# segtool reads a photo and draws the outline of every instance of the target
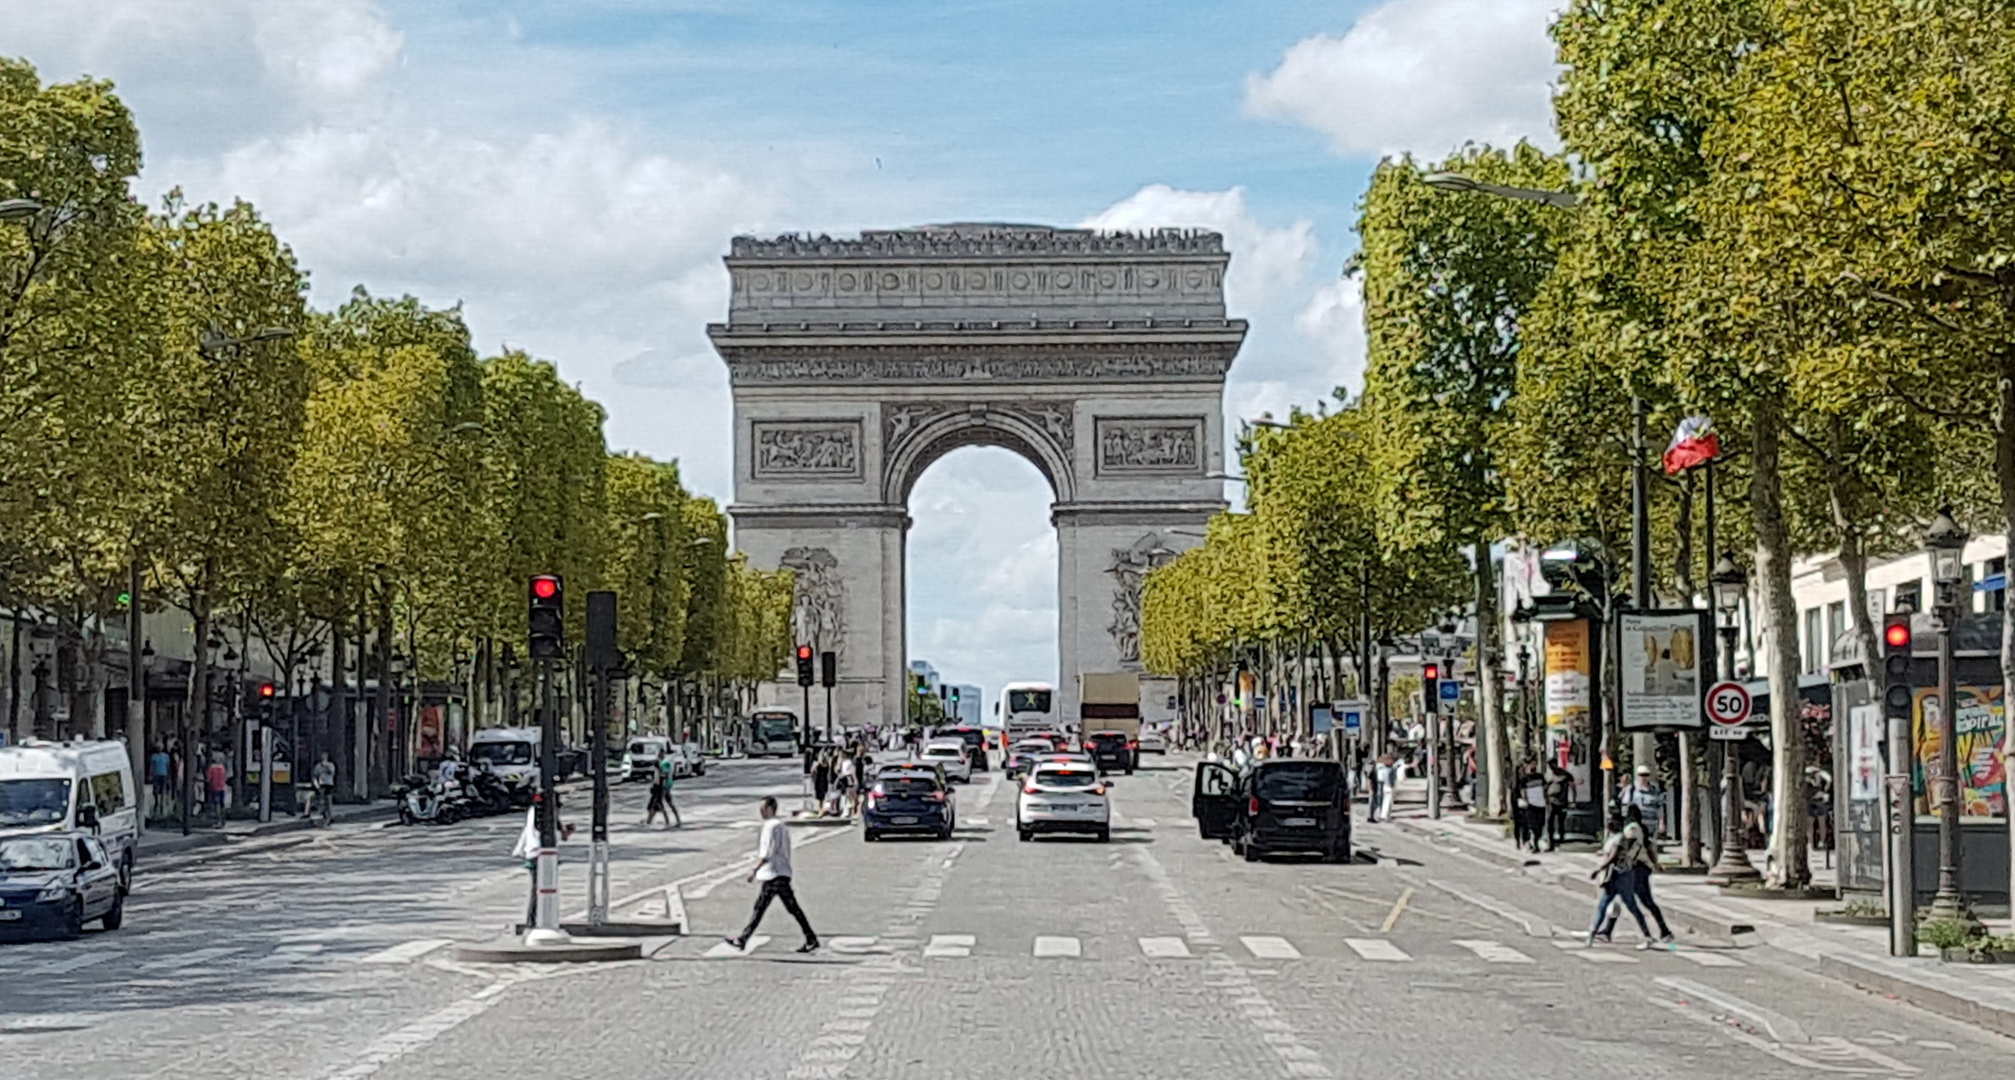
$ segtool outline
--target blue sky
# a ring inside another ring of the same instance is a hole
[[[112,77],[140,120],[148,154],[142,192],[257,203],[312,272],[316,303],[333,306],[355,285],[464,306],[481,348],[522,347],[548,358],[609,409],[611,446],[680,459],[691,487],[729,500],[728,386],[702,332],[727,306],[720,256],[734,233],[832,232],[952,220],[1219,228],[1234,254],[1228,299],[1254,326],[1226,392],[1228,418],[1310,403],[1362,375],[1357,292],[1336,273],[1352,247],[1354,205],[1381,154],[1443,154],[1464,141],[1550,140],[1546,101],[1553,70],[1545,26],[1558,0],[1395,0],[1325,3],[804,0],[793,2],[230,0],[72,0],[8,7],[0,48],[36,62],[45,78]],[[1005,451],[964,450],[933,466],[912,498],[910,650],[956,681],[995,686],[1055,672],[1055,554],[1041,475]]]

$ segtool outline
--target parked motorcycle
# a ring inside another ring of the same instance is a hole
[[[424,775],[413,774],[406,777],[404,783],[394,790],[399,802],[399,816],[402,824],[412,825],[424,822],[432,824],[451,824],[463,817],[461,801],[439,785],[430,781]]]
[[[463,787],[471,809],[475,813],[485,815],[501,814],[513,808],[515,801],[511,786],[486,767],[480,767],[470,771]]]

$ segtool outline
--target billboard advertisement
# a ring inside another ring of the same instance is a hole
[[[1592,722],[1593,665],[1590,621],[1575,620],[1544,623],[1544,696],[1547,728],[1546,741],[1549,756],[1573,777],[1572,800],[1584,803],[1590,796],[1590,759],[1594,746]]]
[[[2006,726],[2004,687],[1999,685],[1957,687],[1958,708],[1955,717],[1957,760],[1962,786],[1962,818],[2005,818],[2008,811],[2005,765],[1999,754]],[[1916,811],[1920,816],[1933,814],[1926,782],[1940,747],[1938,690],[1920,687],[1915,693],[1914,723],[1916,758],[1914,782]]]
[[[1625,613],[1619,616],[1621,693],[1619,725],[1624,730],[1667,729],[1699,729],[1703,723],[1701,704],[1706,675],[1702,644],[1707,638],[1706,612],[1689,608],[1681,611]]]

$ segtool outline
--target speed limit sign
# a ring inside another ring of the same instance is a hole
[[[1726,681],[1711,686],[1706,699],[1706,713],[1712,722],[1711,737],[1721,739],[1740,739],[1745,737],[1744,726],[1751,716],[1752,700],[1746,688],[1739,683]]]

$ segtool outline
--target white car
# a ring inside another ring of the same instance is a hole
[[[1167,741],[1165,735],[1159,729],[1142,729],[1138,735],[1136,748],[1139,753],[1167,754]]]
[[[962,738],[934,739],[922,748],[918,759],[923,762],[941,766],[949,780],[971,783],[972,769],[967,746]]]
[[[1110,840],[1110,807],[1106,786],[1100,779],[1095,766],[1089,763],[1044,761],[1033,766],[1019,792],[1016,809],[1016,825],[1020,840],[1029,841],[1038,832],[1068,832],[1093,834],[1102,843]]]

